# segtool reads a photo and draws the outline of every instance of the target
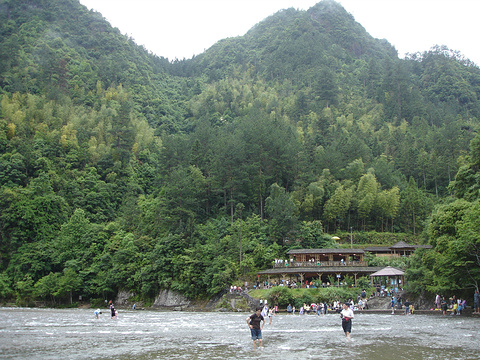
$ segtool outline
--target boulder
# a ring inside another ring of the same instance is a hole
[[[153,307],[157,307],[161,308],[163,307],[172,309],[177,310],[181,310],[185,307],[187,307],[190,305],[190,301],[179,293],[171,290],[161,290],[158,295],[154,302]]]

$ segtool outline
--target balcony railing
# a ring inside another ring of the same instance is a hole
[[[278,262],[274,264],[274,268],[278,268],[305,267],[332,267],[334,266],[339,267],[343,266],[347,267],[358,266],[368,266],[367,261],[333,261],[305,262],[296,261],[292,262]]]

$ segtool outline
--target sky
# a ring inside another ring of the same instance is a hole
[[[306,10],[321,0],[80,0],[80,3],[101,13],[109,23],[156,55],[165,57],[170,60],[188,58],[201,53],[221,39],[243,35],[257,23],[280,10],[292,7],[296,9]],[[480,1],[476,0],[337,0],[366,30],[369,34],[375,38],[388,40],[397,50],[400,58],[404,58],[406,53],[411,53],[427,51],[434,45],[445,45],[450,49],[458,51],[476,64],[480,66],[480,49],[477,38],[479,32],[477,24],[480,11]]]

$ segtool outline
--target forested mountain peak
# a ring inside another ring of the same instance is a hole
[[[329,68],[333,70],[343,63],[351,63],[358,59],[379,61],[388,58],[398,60],[397,52],[387,41],[374,39],[366,31],[340,4],[332,0],[324,0],[307,10],[286,9],[273,14],[254,26],[243,36],[222,40],[192,60],[199,65],[202,71],[206,71],[213,80],[223,76],[233,65],[252,66],[267,79],[299,79],[304,80],[319,72],[321,68]]]
[[[307,12],[311,17],[332,39],[332,43],[340,44],[352,55],[358,58],[365,54],[372,56],[379,56],[381,59],[387,55],[394,57],[398,56],[394,48],[385,40],[378,40],[373,38],[360,23],[356,22],[353,16],[349,13],[339,4],[332,0],[324,0],[309,9]]]

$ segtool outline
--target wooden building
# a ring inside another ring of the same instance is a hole
[[[401,241],[391,246],[381,246],[367,247],[363,249],[365,252],[369,252],[377,256],[384,257],[408,257],[412,255],[415,250],[419,248],[424,248],[429,249],[432,247],[429,245],[410,245],[405,242]]]
[[[356,286],[358,277],[367,276],[381,269],[381,267],[368,267],[368,265],[364,260],[364,250],[360,249],[294,249],[287,253],[289,259],[276,259],[271,269],[258,272],[259,281],[267,280],[270,283],[285,284],[300,283],[302,286],[308,282],[317,282],[321,284],[328,284],[332,278],[338,283],[332,285],[336,285],[343,281],[346,276],[352,277]]]

